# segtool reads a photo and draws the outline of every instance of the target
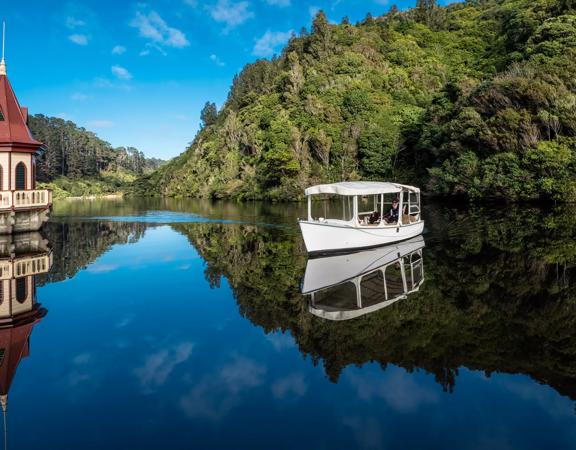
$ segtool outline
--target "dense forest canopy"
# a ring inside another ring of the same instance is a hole
[[[483,198],[576,200],[576,3],[572,0],[472,0],[439,7],[434,0],[419,0],[415,8],[402,12],[393,6],[383,17],[368,17],[354,26],[345,17],[339,25],[330,24],[322,11],[315,17],[311,31],[304,30],[292,38],[278,57],[248,64],[234,80],[226,102],[219,112],[209,101],[202,113],[203,125],[188,150],[151,175],[138,180],[136,193],[182,196],[287,199],[300,198],[303,188],[314,183],[361,179],[384,179],[415,183],[436,194]]]
[[[36,139],[44,143],[46,149],[44,153],[37,161],[37,180],[43,182],[49,182],[58,177],[67,177],[73,179],[88,177],[97,177],[104,171],[116,171],[123,170],[138,175],[142,175],[161,166],[164,161],[154,158],[146,158],[142,152],[132,147],[123,147],[113,148],[109,143],[102,140],[94,133],[78,126],[70,121],[38,114],[29,117],[29,128]]]

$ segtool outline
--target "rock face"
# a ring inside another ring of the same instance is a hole
[[[311,30],[291,39],[278,58],[248,64],[234,80],[226,102],[216,115],[214,105],[208,102],[202,114],[204,126],[184,153],[150,176],[139,179],[134,189],[137,194],[287,200],[301,197],[303,188],[316,183],[360,179],[383,179],[416,184],[436,194],[463,195],[474,198],[501,197],[512,200],[546,197],[558,200],[576,200],[576,184],[574,180],[576,121],[573,107],[576,97],[576,18],[573,2],[560,2],[517,0],[485,0],[456,3],[439,8],[433,0],[403,13],[393,8],[384,17],[369,18],[358,24],[330,25],[322,12],[315,19]]]

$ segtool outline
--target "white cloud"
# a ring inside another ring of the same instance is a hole
[[[156,11],[150,11],[147,15],[137,11],[135,18],[130,22],[130,26],[138,29],[140,36],[150,40],[156,44],[169,47],[182,48],[190,45],[184,33],[177,29],[169,26]]]
[[[209,57],[212,62],[218,66],[222,67],[226,64],[222,61],[220,59],[217,55],[213,54],[211,54],[210,57]]]
[[[186,394],[180,399],[180,404],[186,415],[192,418],[202,418],[216,421],[220,420],[232,410],[238,406],[249,396],[251,391],[264,384],[267,368],[263,365],[243,357],[237,357],[230,363],[224,366],[219,372],[205,376]]]
[[[66,20],[65,24],[68,29],[72,30],[76,28],[85,26],[86,22],[84,20],[73,18],[75,17],[69,16],[66,19]]]
[[[226,31],[244,23],[249,19],[254,17],[254,13],[249,10],[250,3],[246,1],[235,2],[230,0],[218,0],[218,3],[209,8],[212,17],[215,21],[225,23],[226,25]]]
[[[371,373],[363,374],[355,372],[349,372],[347,375],[348,380],[355,389],[359,399],[368,402],[384,400],[389,406],[396,411],[403,413],[407,413],[414,412],[423,405],[436,403],[439,399],[437,393],[430,389],[417,383],[414,379],[413,374],[409,374],[400,369],[389,371],[386,377],[377,376]]]
[[[273,346],[276,351],[282,351],[286,349],[293,348],[295,347],[295,343],[293,337],[289,333],[275,332],[277,333],[272,333],[266,336],[266,340]]]
[[[87,127],[90,128],[104,128],[111,127],[115,125],[113,121],[107,120],[92,120],[87,122]]]
[[[104,273],[108,273],[116,270],[120,267],[115,264],[100,264],[96,263],[89,267],[87,271],[94,274]],[[100,127],[112,126],[114,124],[109,121],[94,121],[93,123]]]
[[[111,67],[111,69],[112,73],[118,78],[122,80],[128,80],[132,79],[132,74],[126,69],[120,66],[116,65],[115,65]]]
[[[279,380],[272,384],[271,388],[274,398],[281,399],[288,397],[292,398],[301,397],[306,393],[308,387],[303,374],[292,374]]]
[[[156,388],[162,386],[166,381],[176,366],[188,360],[192,352],[193,346],[192,342],[184,342],[170,349],[163,349],[149,356],[142,367],[139,367],[134,370],[135,375],[140,379],[141,386],[144,388],[145,392],[151,392]]]
[[[76,92],[71,95],[71,99],[75,101],[83,101],[88,99],[90,97],[87,95],[82,93]]]
[[[114,55],[121,55],[126,52],[126,48],[124,46],[120,45],[117,45],[113,47],[111,53]]]
[[[285,7],[290,6],[291,2],[291,0],[266,0],[266,4],[267,3],[270,5],[282,7]]]
[[[292,30],[285,32],[273,32],[268,30],[261,38],[257,40],[254,47],[252,52],[254,56],[263,57],[268,57],[274,55],[279,46],[283,45],[288,41],[292,34]]]
[[[73,34],[68,36],[68,39],[72,42],[76,44],[84,46],[88,44],[88,38],[86,35],[82,34]]]

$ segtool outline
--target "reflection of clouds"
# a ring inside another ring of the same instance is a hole
[[[83,365],[87,363],[92,359],[92,355],[89,353],[83,353],[76,355],[72,360],[72,362],[76,365]]]
[[[570,399],[562,397],[550,387],[539,384],[530,379],[513,378],[504,375],[497,378],[498,384],[508,391],[516,395],[522,399],[538,405],[550,415],[557,417],[572,417],[574,414],[573,403]]]
[[[134,320],[135,316],[134,314],[128,314],[116,322],[115,327],[117,329],[126,327],[128,325]]]
[[[73,366],[68,373],[68,385],[71,389],[80,385],[86,385],[86,383],[90,384],[90,382],[94,383],[94,379],[92,375],[93,370],[90,366],[94,359],[92,353],[84,352],[73,357],[71,362]]]
[[[225,366],[221,369],[220,378],[227,386],[231,392],[238,392],[246,388],[255,387],[263,383],[263,379],[262,378],[266,372],[266,368],[246,358],[236,358],[235,362]]]
[[[342,420],[344,425],[352,429],[360,448],[373,449],[379,449],[383,448],[383,439],[382,426],[375,417],[346,417]]]
[[[120,265],[114,264],[101,264],[97,263],[92,265],[87,268],[87,271],[94,274],[102,273],[106,273],[114,271],[118,269]]]
[[[242,402],[242,394],[263,384],[265,375],[267,371],[266,367],[254,361],[241,357],[236,357],[233,362],[226,365],[214,376],[206,376],[184,396],[181,399],[181,406],[186,414],[192,418],[203,418],[216,421],[221,419]]]
[[[420,406],[437,402],[439,399],[437,393],[417,383],[411,375],[399,369],[383,374],[362,374],[351,372],[347,373],[347,378],[356,390],[358,396],[361,400],[368,401],[382,399],[392,408],[397,411],[403,413],[415,412]]]
[[[140,380],[141,384],[145,391],[150,392],[156,387],[163,385],[176,366],[184,362],[190,357],[193,347],[192,342],[183,342],[172,348],[167,349],[163,349],[149,356],[142,367],[135,368],[134,372]]]
[[[295,347],[295,343],[293,337],[289,333],[278,332],[274,333],[266,334],[266,340],[271,343],[276,351],[282,351],[282,350]]]
[[[288,396],[292,397],[296,396],[301,397],[306,393],[308,387],[303,374],[296,373],[287,376],[276,381],[271,387],[272,392],[275,398],[282,399]]]

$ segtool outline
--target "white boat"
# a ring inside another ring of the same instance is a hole
[[[359,317],[387,307],[417,291],[424,281],[423,250],[425,244],[422,236],[418,236],[407,241],[374,249],[349,254],[310,259],[307,264],[302,290],[303,294],[310,295],[309,312],[324,319],[333,320],[347,320]]]
[[[308,215],[306,220],[298,220],[308,254],[338,251],[347,251],[384,245],[408,239],[421,234],[425,225],[421,215],[420,188],[388,182],[375,182],[360,181],[318,185],[306,189]],[[394,199],[399,201],[398,220],[388,220],[387,215]],[[313,196],[319,196],[318,201],[313,201]],[[340,199],[337,203],[333,201],[335,197]]]

